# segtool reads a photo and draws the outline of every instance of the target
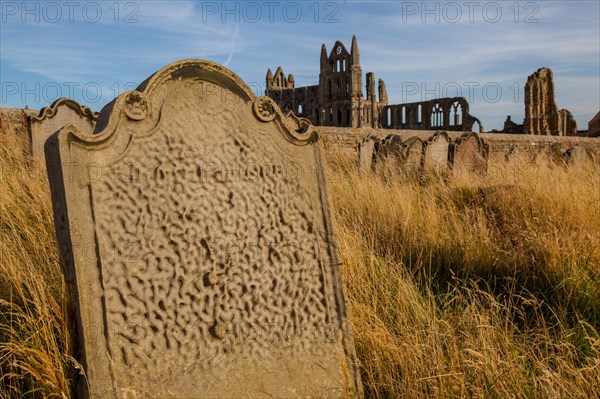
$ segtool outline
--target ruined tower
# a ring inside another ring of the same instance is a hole
[[[483,129],[478,119],[468,113],[468,103],[464,97],[445,98],[415,103],[390,105],[385,83],[381,78],[377,82],[374,73],[367,73],[366,90],[366,97],[363,93],[363,78],[360,62],[360,55],[357,39],[353,36],[350,52],[340,40],[336,41],[329,54],[325,43],[321,46],[319,83],[311,86],[296,87],[293,74],[286,77],[280,66],[274,74],[269,68],[266,77],[266,95],[273,99],[284,111],[292,111],[297,115],[308,119],[314,124],[319,126],[391,128],[406,128],[426,130],[430,128],[429,118],[433,108],[444,115],[437,127],[447,130],[457,130],[470,131],[476,121]],[[454,118],[450,119],[451,110]]]
[[[537,70],[536,72],[529,76],[525,88],[525,112],[524,131],[529,134],[538,135],[572,135],[577,133],[577,129],[575,121],[572,115],[569,111],[564,109],[559,111],[555,102],[555,92],[552,69],[543,67]]]
[[[328,56],[325,44],[322,44],[320,61],[319,89],[322,121],[320,121],[322,125],[358,127],[360,122],[358,115],[360,111],[363,96],[362,87],[362,69],[360,65],[360,57],[355,35],[352,40],[351,52],[349,52],[341,41],[337,41]]]

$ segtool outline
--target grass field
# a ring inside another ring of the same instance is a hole
[[[410,176],[391,171],[374,174],[360,174],[352,158],[331,151],[328,155],[329,178],[341,251],[346,289],[365,391],[368,398],[531,398],[600,397],[600,165],[590,163],[575,167],[531,163],[523,159],[491,162],[488,177],[462,176],[448,181],[436,176]],[[80,370],[72,352],[65,288],[58,260],[46,175],[30,160],[25,144],[4,125],[0,138],[0,398],[70,398],[69,382]]]

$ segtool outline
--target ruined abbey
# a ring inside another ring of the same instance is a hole
[[[379,78],[376,91],[375,75],[371,72],[366,74],[366,98],[363,92],[363,73],[360,64],[360,55],[355,35],[349,52],[341,41],[337,41],[328,55],[325,44],[321,46],[319,85],[296,87],[293,74],[286,76],[279,66],[274,75],[269,68],[266,78],[266,95],[273,99],[285,111],[292,111],[299,116],[309,119],[314,124],[320,126],[389,128],[394,129],[429,130],[440,129],[454,131],[472,131],[474,124],[478,123],[478,131],[484,131],[480,121],[469,113],[469,104],[464,97],[443,98],[420,102],[392,105],[388,104],[388,97],[385,82]]]

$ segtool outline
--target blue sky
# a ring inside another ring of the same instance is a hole
[[[38,109],[61,97],[71,97],[97,111],[121,92],[135,87],[158,69],[178,59],[201,58],[224,64],[240,76],[259,94],[263,93],[266,69],[282,66],[285,73],[294,73],[297,86],[314,84],[318,81],[320,46],[325,43],[329,51],[338,38],[349,47],[353,33],[358,39],[363,70],[385,80],[391,103],[410,102],[460,94],[470,99],[472,114],[480,118],[486,129],[501,128],[507,114],[520,123],[524,116],[523,91],[527,76],[542,66],[553,68],[558,106],[572,111],[580,129],[587,129],[587,123],[600,108],[600,1],[317,1],[82,1],[55,1],[33,2],[0,0],[0,99],[2,107],[28,107]]]

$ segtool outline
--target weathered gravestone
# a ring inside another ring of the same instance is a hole
[[[375,136],[368,135],[362,139],[358,146],[359,168],[360,171],[365,172],[372,170],[374,157],[375,153],[375,147],[379,140]]]
[[[399,170],[399,169],[404,161],[404,147],[400,136],[391,133],[378,143],[375,150],[376,152],[375,159],[376,163],[379,167],[388,168],[391,170]]]
[[[425,143],[418,137],[413,137],[403,142],[405,149],[405,156],[404,167],[407,172],[412,171],[420,171],[422,167],[423,159],[423,155]]]
[[[428,170],[433,170],[437,172],[443,172],[447,169],[449,161],[449,151],[450,139],[448,135],[445,131],[437,131],[426,141],[426,145],[424,161],[424,167]]]
[[[94,112],[89,108],[81,105],[74,100],[66,98],[60,98],[52,103],[50,107],[45,107],[41,109],[38,115],[30,118],[32,152],[35,157],[42,160],[44,159],[44,145],[47,139],[54,133],[66,125],[71,124],[78,128],[82,133],[93,133],[98,114]]]
[[[140,85],[136,91],[126,92],[102,110],[94,135],[86,135],[72,125],[64,128],[49,141],[47,153],[57,228],[68,280],[73,280],[78,310],[80,343],[88,386],[81,397],[102,398],[322,398],[363,397],[342,286],[340,264],[330,218],[330,205],[325,185],[319,136],[307,120],[285,115],[269,97],[256,98],[248,86],[231,71],[209,61],[185,60],[166,66]]]
[[[573,147],[568,149],[563,155],[564,159],[568,165],[580,165],[584,163],[589,157],[587,151],[584,146],[580,145],[576,145]]]
[[[455,142],[450,145],[450,154],[453,172],[456,176],[473,174],[480,175],[485,175],[487,169],[488,161],[489,147],[479,135],[473,132],[469,132],[461,135]]]

